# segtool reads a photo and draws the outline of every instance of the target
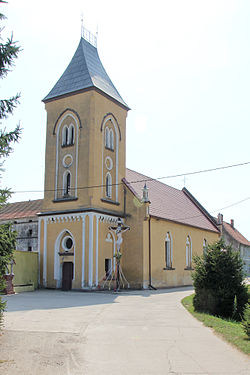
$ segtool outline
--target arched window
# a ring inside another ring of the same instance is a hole
[[[107,198],[111,198],[112,196],[112,178],[110,174],[111,173],[107,173],[106,178],[106,196]]]
[[[68,143],[68,128],[66,124],[63,128],[62,133],[62,146],[66,146]]]
[[[203,255],[205,255],[207,251],[207,241],[205,238],[203,241]]]
[[[105,130],[105,146],[106,148],[110,148],[110,132],[108,127],[106,127]]]
[[[186,267],[187,269],[191,269],[192,267],[192,245],[190,236],[187,236],[186,243]]]
[[[68,141],[68,145],[73,145],[74,143],[74,127],[72,123],[69,128]]]
[[[70,195],[70,191],[71,179],[71,175],[69,171],[68,171],[64,173],[63,178],[63,195],[66,196]]]
[[[110,129],[109,133],[110,131],[110,149],[113,150],[114,150],[114,134],[112,129]]]
[[[172,269],[172,245],[171,236],[169,232],[167,232],[165,240],[165,256],[166,268],[168,269]]]

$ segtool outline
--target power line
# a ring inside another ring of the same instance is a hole
[[[250,197],[247,197],[239,201],[233,203],[224,207],[211,211],[211,213],[216,213],[214,212],[222,211],[226,209],[240,204],[250,199]],[[201,213],[202,214],[191,216],[185,217],[174,219],[178,221],[179,220],[186,220],[196,218],[203,216],[205,215]]]
[[[133,181],[128,181],[129,184],[134,184],[143,182],[156,181],[164,179],[167,179],[181,177],[185,176],[198,174],[205,173],[222,170],[226,169],[233,168],[250,164],[250,160],[246,162],[240,163],[224,166],[212,168],[201,170],[173,175],[166,176],[162,177],[154,178],[147,177],[144,179],[137,180]],[[55,192],[55,189],[47,189],[45,190],[37,190],[15,191],[11,192],[15,194],[18,193],[29,193],[50,192]],[[98,188],[106,187],[106,184],[101,184],[99,185],[94,185],[79,187],[77,187],[77,190],[91,189]],[[118,183],[113,183],[108,186],[112,186],[123,185],[123,181]],[[63,188],[61,189],[57,189],[57,191],[64,190]]]

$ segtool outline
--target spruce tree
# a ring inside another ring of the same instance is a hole
[[[12,147],[13,143],[17,142],[20,137],[21,132],[20,125],[17,125],[12,131],[7,131],[4,122],[13,112],[19,101],[20,95],[19,93],[9,98],[1,98],[0,101],[0,168],[3,164],[4,158],[8,156],[12,151]],[[4,41],[2,37],[3,26],[2,25],[6,18],[0,11],[0,20],[1,24],[0,29],[0,78],[4,79],[14,65],[14,62],[20,52],[20,48],[14,40],[12,35]],[[14,232],[12,232],[10,225],[0,225],[0,291],[4,288],[4,276],[7,266],[12,259],[16,241],[16,236]],[[11,190],[8,188],[0,188],[0,208],[6,203],[11,194]],[[0,298],[0,322],[1,324],[2,315],[5,305]],[[0,0],[1,7],[5,1]]]
[[[243,282],[244,278],[243,265],[239,252],[233,251],[231,246],[227,246],[222,238],[214,244],[208,246],[204,256],[194,256],[195,271],[192,275],[195,290],[194,305],[195,310],[207,312],[211,314],[233,319],[240,320],[243,318],[244,309],[248,301],[248,294],[246,285]]]

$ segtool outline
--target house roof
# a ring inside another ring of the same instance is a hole
[[[74,93],[88,89],[95,88],[101,91],[121,104],[128,109],[128,107],[116,89],[105,70],[100,60],[97,49],[85,39],[81,38],[76,51],[71,61],[66,69],[55,85],[49,93],[43,100],[45,102],[65,95]]]
[[[32,200],[20,202],[10,203],[8,203],[1,208],[0,211],[0,219],[1,221],[18,219],[28,217],[32,217],[36,216],[38,212],[40,212],[42,205],[43,199],[39,199],[37,200]]]
[[[233,239],[242,244],[248,246],[250,246],[250,241],[247,240],[236,228],[231,226],[232,225],[224,221],[223,222],[223,228]]]
[[[209,215],[200,204],[196,204],[196,200],[191,198],[184,190],[179,190],[163,183],[134,171],[130,169],[126,169],[126,178],[124,182],[129,189],[140,199],[142,198],[142,193],[145,182],[149,190],[148,189],[150,203],[149,210],[150,215],[153,216],[188,225],[215,232],[219,232],[217,227]]]

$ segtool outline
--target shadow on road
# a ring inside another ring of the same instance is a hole
[[[139,296],[146,298],[153,295],[175,293],[194,290],[192,286],[182,287],[165,289],[151,290],[123,290],[119,292],[105,291],[86,292],[80,291],[71,291],[67,292],[56,290],[41,289],[33,292],[29,292],[6,296],[2,296],[7,302],[6,312],[24,311],[35,310],[57,309],[75,307],[80,307],[103,304],[119,303],[118,296],[128,297]]]

